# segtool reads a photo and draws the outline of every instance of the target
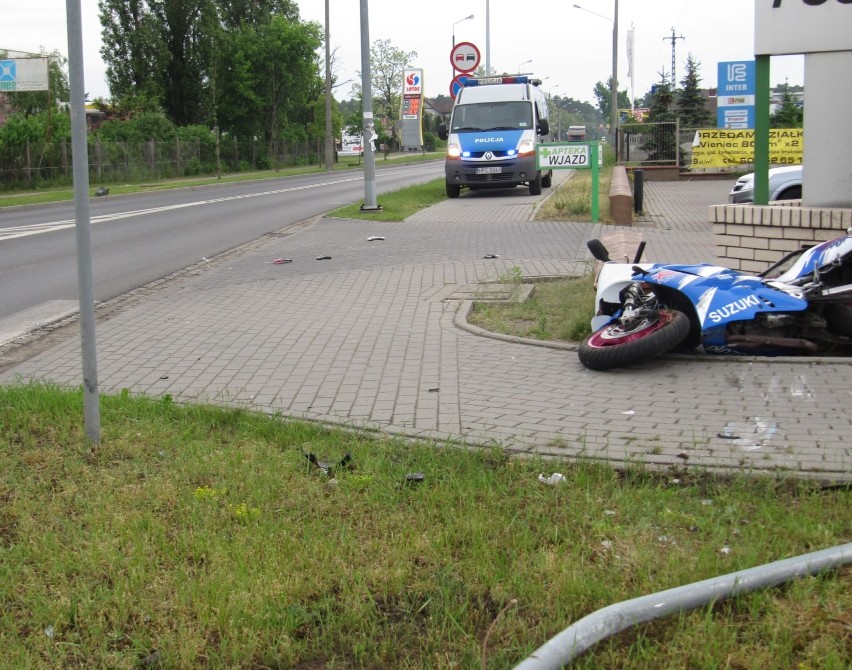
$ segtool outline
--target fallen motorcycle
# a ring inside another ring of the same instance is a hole
[[[682,265],[640,263],[645,245],[642,241],[632,263],[611,262],[607,249],[598,239],[587,242],[594,257],[604,263],[597,278],[596,315],[592,320],[593,334],[581,343],[577,352],[581,363],[592,370],[607,370],[645,362],[672,351],[727,355],[844,355],[852,353],[852,227],[844,236],[790,253],[758,276],[710,264]]]

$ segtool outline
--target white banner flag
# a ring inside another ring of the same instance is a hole
[[[631,27],[631,29],[627,31],[627,60],[628,68],[627,77],[632,78],[633,74],[634,46],[634,31]]]

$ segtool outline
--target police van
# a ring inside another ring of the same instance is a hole
[[[461,79],[449,126],[442,124],[439,130],[439,137],[448,142],[445,168],[447,197],[459,198],[461,188],[466,187],[472,190],[488,188],[504,188],[527,184],[531,195],[540,195],[543,187],[551,187],[552,171],[543,173],[536,168],[536,148],[549,133],[548,108],[540,80],[522,76]]]

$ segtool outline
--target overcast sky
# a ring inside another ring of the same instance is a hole
[[[462,2],[439,0],[415,3],[398,0],[368,0],[370,43],[385,38],[401,50],[418,52],[410,65],[424,69],[425,95],[448,94],[453,73],[450,58],[453,42],[471,42],[479,49],[484,66],[488,49],[491,66],[499,72],[530,72],[544,80],[544,88],[553,94],[595,103],[593,89],[597,81],[606,81],[612,70],[612,20],[616,0],[466,0]],[[631,92],[631,82],[627,75],[626,33],[632,24],[634,31],[633,95],[642,96],[659,78],[659,72],[672,73],[672,28],[675,35],[675,76],[681,80],[689,53],[699,62],[702,87],[716,87],[717,62],[751,60],[754,56],[754,3],[749,0],[619,0],[618,76],[620,87]],[[55,50],[67,55],[66,0],[0,0],[3,6],[0,24],[0,48],[24,51]],[[360,0],[329,0],[331,45],[335,52],[337,81],[360,80],[361,58]],[[109,96],[100,55],[100,30],[96,0],[79,0],[82,9],[86,90],[92,98]],[[803,84],[803,57],[788,56],[771,59],[771,83]],[[297,0],[302,18],[325,24],[325,0]],[[349,98],[350,83],[335,89],[336,98]],[[490,8],[490,30],[486,32],[486,7]]]

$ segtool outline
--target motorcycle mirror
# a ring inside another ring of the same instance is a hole
[[[587,242],[587,246],[594,257],[598,260],[604,262],[609,262],[610,259],[608,251],[601,241],[597,239],[592,239]]]

